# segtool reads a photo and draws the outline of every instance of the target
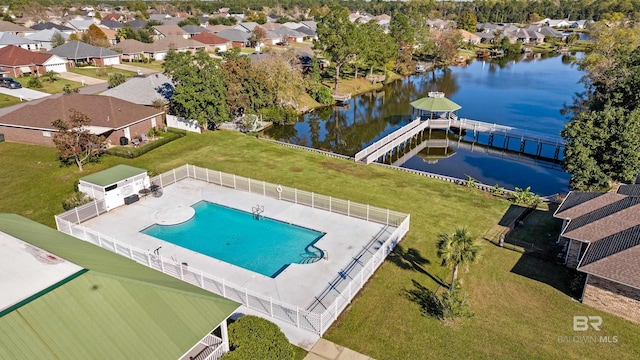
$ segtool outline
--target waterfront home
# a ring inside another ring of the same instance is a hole
[[[602,310],[636,322],[640,322],[640,273],[637,268],[640,257],[640,185],[622,185],[615,191],[603,193],[573,191],[565,198],[554,214],[555,217],[563,220],[562,231],[557,243],[563,246],[565,254],[564,259],[565,265],[587,275],[580,300],[584,303]]]

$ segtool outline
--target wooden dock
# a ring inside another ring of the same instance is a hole
[[[350,100],[352,96],[350,92],[349,94],[332,94],[333,97],[336,102],[340,102],[342,103],[346,102]]]
[[[480,143],[479,134],[488,134],[488,139],[486,145],[491,148],[509,150],[510,142],[517,141],[519,145],[519,153],[540,157],[544,146],[553,148],[553,157],[549,159],[558,161],[560,155],[564,149],[564,139],[559,136],[555,136],[518,129],[514,127],[454,117],[429,119],[423,120],[417,119],[372,144],[355,155],[355,161],[368,164],[393,153],[397,153],[402,149],[406,149],[413,139],[428,129],[439,129],[456,133],[461,139],[466,134],[472,133],[473,143]],[[536,152],[527,152],[526,143],[536,143]],[[497,136],[502,138],[502,142],[495,140]]]

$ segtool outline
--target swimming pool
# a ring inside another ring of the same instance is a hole
[[[325,233],[265,217],[256,220],[254,214],[205,201],[201,201],[191,206],[195,209],[195,216],[188,221],[177,225],[153,225],[140,232],[202,254],[215,258],[270,277],[274,278],[290,264],[312,262],[323,255],[321,250],[313,246]]]

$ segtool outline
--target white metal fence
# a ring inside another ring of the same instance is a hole
[[[103,201],[95,201],[66,212],[55,217],[58,230],[89,242],[162,272],[227,298],[238,302],[249,308],[260,312],[270,317],[312,332],[321,336],[337,318],[397,244],[409,230],[410,215],[361,204],[242,177],[188,165],[183,166],[162,174],[152,179],[154,183],[164,187],[186,178],[192,178],[215,184],[333,212],[389,226],[395,228],[391,234],[363,266],[332,303],[323,312],[309,311],[257,293],[219,277],[208,274],[183,264],[154,255],[145,250],[134,247],[80,225],[83,222],[106,212]]]

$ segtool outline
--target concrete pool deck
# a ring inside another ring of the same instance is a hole
[[[191,269],[215,276],[272,299],[315,312],[322,313],[330,306],[349,280],[391,234],[396,228],[309,207],[216,185],[193,179],[185,179],[163,188],[164,196],[157,198],[147,196],[136,203],[119,207],[80,225],[132,246],[152,253],[160,247],[159,254],[165,259],[170,259],[177,264],[185,264]],[[302,226],[326,233],[315,245],[328,254],[328,259],[309,264],[291,264],[274,279],[178,246],[139,232],[158,222],[156,214],[167,209],[189,207],[201,200],[205,200],[249,212],[257,205],[264,206],[264,216]],[[301,334],[306,346],[319,336],[305,336]],[[301,345],[299,341],[291,341]]]

